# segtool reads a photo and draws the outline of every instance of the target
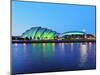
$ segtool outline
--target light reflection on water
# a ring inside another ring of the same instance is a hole
[[[89,42],[89,46],[91,49],[92,46],[92,42]]]
[[[55,43],[52,43],[52,45],[53,55],[55,52]]]
[[[13,45],[17,47],[19,45],[16,43]]]
[[[74,47],[74,43],[70,43],[71,47],[71,51],[73,54]]]
[[[95,43],[88,42],[90,43],[36,43],[28,44],[24,43],[22,44],[18,44],[16,43],[12,45],[12,71],[16,73],[20,73],[35,72],[44,72],[53,71],[66,70],[70,70],[87,69],[91,69],[95,68]]]
[[[63,43],[61,43],[61,50],[63,54],[64,52],[64,48],[65,44]]]
[[[88,50],[87,42],[86,44],[82,44],[81,42],[80,47],[80,63],[81,61],[80,65],[81,67],[84,66],[87,60],[88,54],[87,50]]]

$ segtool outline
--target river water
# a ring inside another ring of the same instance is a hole
[[[18,43],[12,44],[11,57],[12,58],[11,62],[12,72],[13,74],[30,73],[35,73],[46,72],[63,71],[81,70],[94,69],[96,68],[96,44],[91,42],[87,43],[41,43],[25,44],[26,43],[20,44],[16,44]]]

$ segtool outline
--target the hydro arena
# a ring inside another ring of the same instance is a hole
[[[50,29],[39,27],[33,27],[23,33],[22,36],[22,38],[26,38],[36,40],[47,40],[56,38],[59,34],[58,32],[57,34],[57,32]]]
[[[73,39],[71,38],[77,39],[90,38],[95,38],[95,36],[91,34],[85,33],[87,32],[79,31],[68,31],[70,32],[65,32],[61,34],[61,37],[64,39]]]

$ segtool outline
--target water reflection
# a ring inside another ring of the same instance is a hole
[[[28,57],[27,48],[27,44],[25,43],[23,43],[23,52],[24,50],[23,54],[24,52],[23,57],[25,58],[23,58],[25,62],[28,61]]]
[[[43,43],[42,45],[43,49],[42,47],[44,57],[49,58],[53,56],[55,49],[55,44],[49,43]]]
[[[80,43],[80,62],[81,64],[80,65],[81,67],[87,64],[84,64],[87,62],[88,52],[87,53],[88,48],[87,43],[83,44],[85,43]]]
[[[52,51],[54,55],[55,52],[55,43],[51,43],[52,45]]]
[[[46,57],[46,43],[42,43],[43,50],[42,48],[43,52],[43,56]]]
[[[71,53],[73,53],[74,45],[74,43],[69,44],[71,45]]]
[[[28,44],[25,43],[21,44],[16,44],[18,45],[14,44],[12,46],[12,63],[14,63],[12,67],[14,72],[20,73],[25,72],[23,73],[36,72],[41,72],[46,71],[44,72],[51,71],[67,70],[71,70],[84,69],[95,68],[95,43],[36,43]]]
[[[18,43],[16,43],[13,45],[14,49],[13,55],[17,58],[18,47],[17,49],[18,45]]]
[[[61,51],[63,55],[64,53],[64,45],[66,44],[62,43],[61,44]]]
[[[36,43],[32,43],[33,47],[37,46],[36,45]]]
[[[93,47],[92,46],[92,42],[89,42],[89,48]]]
[[[23,43],[24,48],[26,45],[26,43]]]
[[[18,43],[16,43],[13,45],[17,47],[18,45]]]
[[[44,49],[46,47],[46,43],[44,43],[42,45]]]

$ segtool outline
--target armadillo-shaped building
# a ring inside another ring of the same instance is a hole
[[[43,40],[53,39],[59,35],[59,33],[57,33],[57,32],[50,29],[39,27],[33,27],[23,33],[22,36],[23,38],[27,38],[31,39],[29,38],[34,39],[43,39],[41,40],[45,39]]]

